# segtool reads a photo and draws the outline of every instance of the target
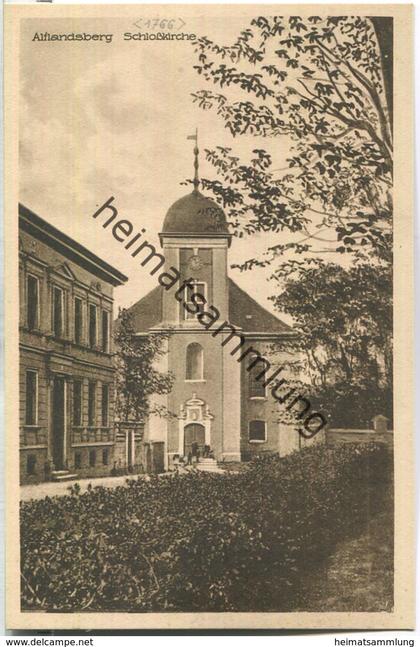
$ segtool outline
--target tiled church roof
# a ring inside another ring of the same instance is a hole
[[[262,307],[232,280],[228,278],[229,284],[229,311],[231,323],[245,332],[272,333],[292,333],[292,328]],[[145,332],[150,328],[162,322],[162,296],[164,287],[158,286],[128,309],[133,315],[136,332]]]
[[[232,280],[228,278],[229,284],[229,311],[231,323],[238,327],[242,328],[244,332],[270,332],[277,333],[292,332],[292,328],[261,306]]]
[[[129,308],[127,309],[133,314],[133,321],[136,332],[145,332],[149,329],[162,321],[162,303],[163,287],[159,285],[138,301]]]

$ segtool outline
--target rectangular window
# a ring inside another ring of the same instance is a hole
[[[96,382],[89,382],[88,391],[88,426],[92,427],[95,426],[96,402],[95,403],[96,395]]]
[[[75,342],[80,344],[82,340],[83,330],[83,319],[82,300],[76,297],[74,301],[74,336]]]
[[[103,428],[108,426],[109,396],[109,385],[107,384],[103,384],[102,387],[102,424]]]
[[[76,379],[73,384],[73,426],[82,426],[82,381]]]
[[[37,278],[31,275],[27,275],[27,325],[30,330],[37,328],[39,324],[38,323],[39,294],[39,283]]]
[[[37,419],[38,415],[37,411],[38,405],[38,376],[36,371],[28,370],[26,373],[26,400],[25,423],[27,425],[37,425]]]
[[[90,450],[89,453],[89,465],[90,467],[94,467],[96,464],[96,451],[94,450]]]
[[[95,347],[97,343],[97,309],[95,305],[91,304],[89,306],[89,344],[91,348]]]
[[[102,311],[102,349],[105,353],[109,352],[109,315],[108,311],[103,310],[105,311]]]
[[[55,336],[60,338],[63,337],[63,290],[55,286],[53,288],[53,331]]]
[[[249,422],[249,442],[266,442],[266,422],[262,420],[254,420]]]
[[[37,460],[36,455],[31,454],[27,456],[27,475],[35,475],[36,473],[36,466]]]
[[[267,378],[266,374],[264,372],[264,364],[261,362],[257,362],[254,366],[247,366],[248,375],[249,391],[249,396],[252,398],[264,398],[266,395],[266,388],[264,384]],[[256,360],[251,358],[250,364],[252,365],[252,362]]]
[[[102,454],[102,459],[103,465],[108,465],[109,463],[109,450],[107,449],[103,449]]]
[[[184,311],[184,318],[190,320],[196,318],[199,313],[205,311],[205,303],[201,297],[206,298],[206,284],[203,282],[195,281],[189,285],[185,286],[184,301],[182,307]],[[187,309],[188,307],[191,312],[190,313]]]
[[[75,469],[80,469],[82,465],[82,456],[80,452],[75,452],[74,459],[74,465]]]

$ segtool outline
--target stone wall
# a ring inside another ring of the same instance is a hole
[[[357,443],[376,442],[385,443],[391,447],[393,446],[393,431],[380,431],[361,429],[326,429],[325,436],[327,445],[332,445],[340,443]]]

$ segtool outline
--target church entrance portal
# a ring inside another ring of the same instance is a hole
[[[205,441],[205,429],[203,425],[196,423],[191,423],[186,426],[184,430],[184,455],[187,456],[192,451],[193,443],[196,443],[200,456],[203,456]]]

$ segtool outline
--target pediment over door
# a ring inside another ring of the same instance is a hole
[[[213,415],[210,413],[209,406],[206,402],[197,397],[195,393],[193,393],[193,397],[185,402],[186,403],[180,405],[180,414],[179,418],[185,420],[189,422],[198,422],[213,419]]]

